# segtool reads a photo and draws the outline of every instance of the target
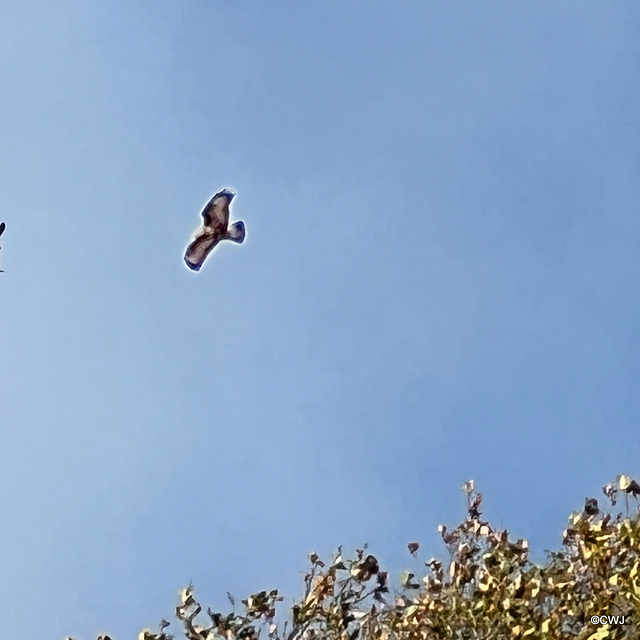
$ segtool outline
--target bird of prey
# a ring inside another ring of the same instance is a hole
[[[7,225],[3,222],[1,223],[0,224],[0,236],[2,235],[5,230],[6,226]],[[0,269],[0,272],[4,272],[4,271]]]
[[[245,238],[245,226],[243,222],[239,221],[229,225],[229,206],[236,193],[229,189],[223,189],[212,197],[202,211],[203,224],[195,233],[185,252],[184,259],[188,267],[195,271],[199,271],[208,255],[221,240],[230,240],[241,244]]]

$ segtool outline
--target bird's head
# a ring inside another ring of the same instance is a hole
[[[224,196],[227,197],[229,202],[234,198],[236,194],[233,190],[226,188],[225,188],[216,195],[220,196]]]

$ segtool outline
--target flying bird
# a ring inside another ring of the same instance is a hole
[[[0,224],[0,236],[4,233],[6,226],[7,225],[3,222],[1,223]],[[0,269],[0,272],[4,272],[4,271]]]
[[[208,255],[221,240],[230,240],[241,244],[245,238],[245,226],[243,222],[239,221],[229,225],[229,206],[236,193],[229,189],[224,189],[214,195],[204,208],[202,214],[203,221],[202,225],[194,234],[185,252],[184,259],[188,267],[195,271],[199,271]]]

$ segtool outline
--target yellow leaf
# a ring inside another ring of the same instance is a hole
[[[620,475],[618,481],[620,490],[625,491],[630,485],[633,479],[629,476],[624,474]]]
[[[491,577],[491,576],[484,576],[481,580],[478,585],[479,591],[484,592],[488,591],[491,587],[493,581]]]

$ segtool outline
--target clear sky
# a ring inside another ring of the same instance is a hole
[[[172,614],[178,588],[193,580],[206,605],[226,607],[226,590],[241,598],[258,589],[280,587],[295,597],[310,549],[326,554],[342,542],[349,550],[367,540],[384,565],[399,569],[409,563],[406,542],[419,539],[426,556],[445,554],[435,528],[464,518],[463,481],[475,477],[490,520],[530,540],[536,554],[558,546],[567,514],[619,473],[640,474],[640,205],[640,8],[637,2],[526,1],[442,2],[192,0],[143,2],[3,0],[0,15],[0,218],[7,223],[0,258],[0,468],[3,636],[28,640],[71,636],[91,640],[102,630],[122,640]],[[225,186],[237,190],[231,215],[246,222],[247,242],[219,247],[197,275],[184,268],[182,253],[209,196]]]

